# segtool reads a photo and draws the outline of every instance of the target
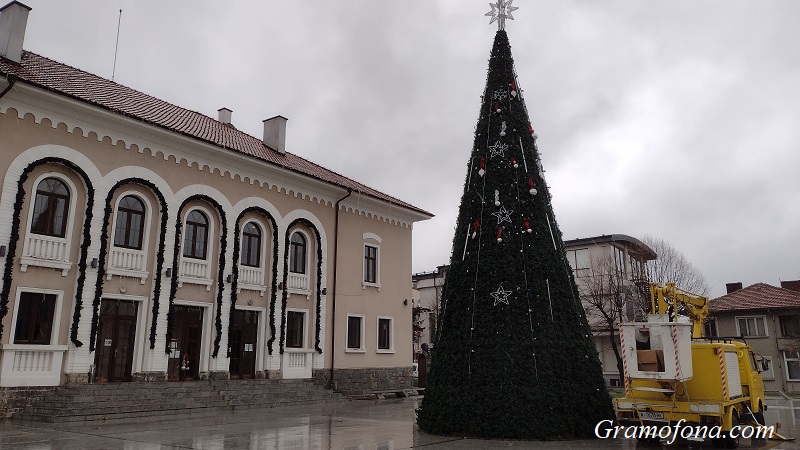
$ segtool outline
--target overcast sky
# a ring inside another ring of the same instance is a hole
[[[708,279],[713,297],[724,294],[726,282],[779,284],[779,280],[800,279],[800,45],[800,1],[700,0],[515,0],[514,20],[506,22],[512,51],[553,198],[556,217],[565,239],[620,233],[664,238],[684,254]],[[413,272],[428,271],[447,263],[496,25],[489,25],[487,0],[198,1],[112,0],[80,1],[24,0],[31,7],[24,49],[111,79],[119,8],[123,9],[115,81],[214,118],[219,107],[231,108],[236,127],[260,138],[263,120],[278,114],[288,117],[287,150],[434,213],[436,217],[414,227]]]

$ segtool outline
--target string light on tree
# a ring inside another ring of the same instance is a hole
[[[417,415],[420,429],[436,434],[512,439],[559,439],[594,436],[594,426],[601,420],[613,418],[613,410],[604,382],[603,373],[565,253],[540,160],[537,139],[522,94],[504,24],[515,9],[508,0],[496,0],[489,15],[498,23],[479,114],[453,241],[453,253],[440,300],[445,307],[437,320],[436,357],[431,365],[426,392]],[[498,221],[485,230],[490,214]],[[480,177],[471,176],[476,169]]]

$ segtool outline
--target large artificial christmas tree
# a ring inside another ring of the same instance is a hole
[[[614,417],[610,397],[605,387],[602,370],[552,208],[533,131],[519,85],[502,19],[510,18],[510,2],[499,0],[492,8],[493,21],[499,17],[500,28],[496,34],[457,223],[450,265],[443,290],[442,309],[428,383],[418,416],[419,427],[429,433],[497,438],[557,439],[592,436],[597,422]]]

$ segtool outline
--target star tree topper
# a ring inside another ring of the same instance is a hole
[[[505,19],[507,18],[513,20],[512,12],[520,8],[512,6],[513,0],[497,0],[497,3],[490,3],[491,11],[484,15],[492,17],[490,24],[498,20],[498,30],[504,30],[505,26]]]

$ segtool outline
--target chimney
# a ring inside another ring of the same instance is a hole
[[[781,281],[781,288],[794,291],[800,292],[800,280],[795,280],[791,281]]]
[[[224,107],[218,110],[218,121],[223,123],[226,124],[231,124],[232,116],[232,110]]]
[[[288,119],[279,115],[263,121],[264,126],[263,141],[264,144],[282,154],[286,153],[285,148],[286,126]]]
[[[24,38],[28,15],[31,8],[17,1],[13,1],[0,8],[0,56],[20,64],[22,55]]]
[[[734,283],[728,283],[726,284],[727,294],[730,294],[737,291],[742,289],[742,282],[738,282]]]

